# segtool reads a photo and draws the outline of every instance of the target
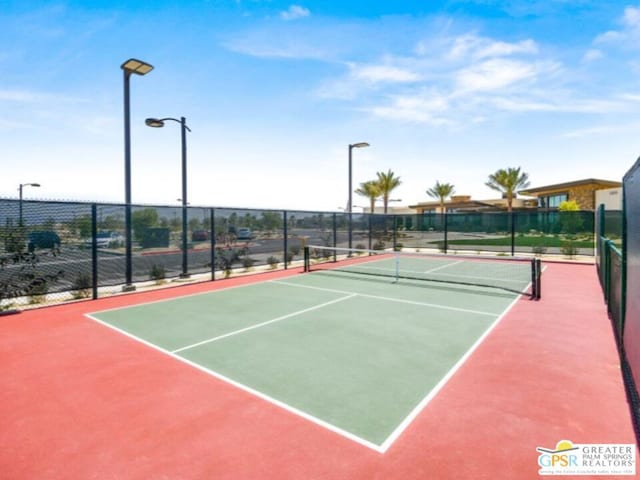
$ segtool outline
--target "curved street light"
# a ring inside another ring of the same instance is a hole
[[[182,272],[180,275],[181,278],[189,278],[188,270],[187,243],[187,207],[188,203],[187,198],[187,164],[186,141],[186,131],[191,132],[191,129],[187,126],[185,116],[178,119],[170,117],[160,119],[154,118],[149,118],[145,119],[145,124],[150,127],[156,128],[160,128],[164,127],[166,121],[173,121],[181,125],[181,151],[182,179],[182,196],[179,200],[182,204]]]

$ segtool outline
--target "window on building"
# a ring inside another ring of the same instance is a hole
[[[561,202],[568,201],[568,193],[560,193],[562,194],[557,194],[538,197],[538,206],[541,208],[558,208]]]

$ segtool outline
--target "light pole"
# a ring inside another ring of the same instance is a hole
[[[163,128],[165,121],[173,121],[181,124],[181,154],[182,176],[182,196],[180,200],[182,204],[182,269],[181,278],[188,278],[187,237],[187,166],[186,131],[191,132],[191,129],[187,126],[185,117],[181,117],[180,120],[169,117],[160,119],[150,118],[145,119],[145,125],[156,128]]]
[[[352,189],[352,152],[353,148],[361,148],[370,147],[369,143],[365,142],[361,142],[353,144],[349,144],[349,158],[348,165],[349,169],[348,174],[348,186],[349,188],[348,195],[348,248],[352,248]]]
[[[36,187],[40,187],[39,183],[23,183],[19,184],[19,227],[23,227],[23,188],[27,186]]]
[[[131,210],[131,153],[130,130],[130,78],[132,74],[143,76],[153,70],[153,66],[143,61],[132,58],[124,62],[121,66],[124,77],[124,123],[125,189],[125,254],[126,272],[125,291],[136,290],[132,283],[132,233]]]

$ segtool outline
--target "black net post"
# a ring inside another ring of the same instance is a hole
[[[97,240],[97,206],[95,203],[91,205],[91,226],[92,238],[91,247],[92,269],[92,297],[94,300],[98,298],[98,263]]]
[[[536,299],[540,299],[541,297],[541,288],[542,264],[540,259],[535,259],[535,293]]]
[[[215,281],[215,274],[216,258],[215,254],[216,246],[216,238],[215,215],[215,209],[211,208],[210,211],[210,252],[211,274],[211,281]]]
[[[304,248],[304,272],[309,272],[309,257],[310,259],[309,251],[309,247],[305,245]]]

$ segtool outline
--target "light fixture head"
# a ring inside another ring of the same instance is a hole
[[[156,128],[160,128],[164,126],[164,121],[159,119],[153,118],[149,118],[145,119],[145,124],[150,127]]]
[[[358,143],[357,143],[350,145],[353,148],[362,148],[369,147],[370,145],[369,143],[365,142],[360,142]]]
[[[144,75],[150,72],[154,67],[146,62],[136,59],[131,58],[123,63],[120,67],[127,72],[132,73],[139,75]]]

